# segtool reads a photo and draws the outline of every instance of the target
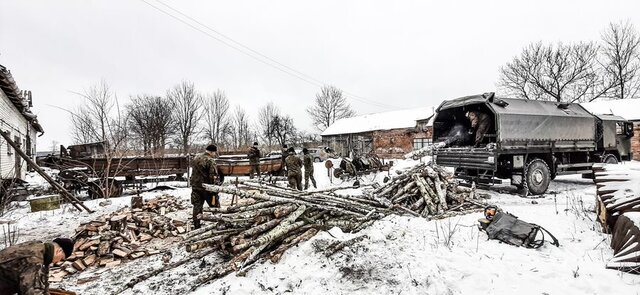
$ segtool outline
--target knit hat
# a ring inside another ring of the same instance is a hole
[[[287,151],[290,153],[295,153],[295,151],[294,147],[289,147]]]
[[[217,146],[213,144],[211,144],[207,146],[206,149],[208,151],[212,152],[216,152],[217,150]]]
[[[307,148],[303,148],[302,152],[305,154],[309,153],[308,152],[308,149]]]
[[[254,142],[253,144],[254,146],[258,146],[258,142]]]
[[[57,238],[52,241],[62,248],[65,254],[65,258],[67,258],[71,256],[73,252],[74,246],[74,241],[68,238]]]

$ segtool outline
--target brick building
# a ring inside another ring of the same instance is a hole
[[[372,152],[383,158],[398,158],[411,151],[431,144],[431,127],[427,124],[433,113],[433,108],[429,107],[363,115],[339,120],[330,126],[321,134],[323,145],[330,147],[339,155],[349,155],[350,151],[355,149],[360,153],[367,153]]]
[[[622,117],[634,123],[634,136],[632,139],[632,145],[631,149],[633,154],[633,159],[640,161],[640,99],[625,99],[621,100],[598,101],[580,104],[593,114],[609,114]]]

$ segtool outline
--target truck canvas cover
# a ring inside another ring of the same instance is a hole
[[[567,144],[585,146],[595,146],[595,137],[596,119],[580,105],[554,102],[491,97],[480,95],[474,95],[443,102],[438,109],[438,113],[443,110],[458,108],[464,108],[465,106],[483,104],[487,106],[495,115],[495,124],[497,131],[497,141],[504,146],[506,142],[539,141],[563,141]]]

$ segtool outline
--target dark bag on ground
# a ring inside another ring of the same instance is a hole
[[[486,226],[485,231],[487,232],[489,239],[496,239],[509,244],[517,246],[522,246],[528,248],[540,248],[544,243],[545,231],[553,241],[551,244],[559,246],[558,240],[549,232],[541,226],[520,220],[515,216],[511,214],[502,212],[498,212],[493,218],[490,223]],[[540,233],[542,239],[535,240]]]

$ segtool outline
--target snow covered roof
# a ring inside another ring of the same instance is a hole
[[[582,106],[590,112],[594,114],[608,114],[620,116],[627,120],[634,121],[640,121],[640,99],[623,99],[619,100],[598,101],[586,103],[581,103]]]
[[[368,132],[376,130],[385,130],[405,128],[411,128],[416,126],[416,121],[429,118],[433,113],[433,108],[429,107],[417,108],[393,111],[369,114],[357,116],[349,118],[340,119],[330,126],[321,134],[322,136]]]

